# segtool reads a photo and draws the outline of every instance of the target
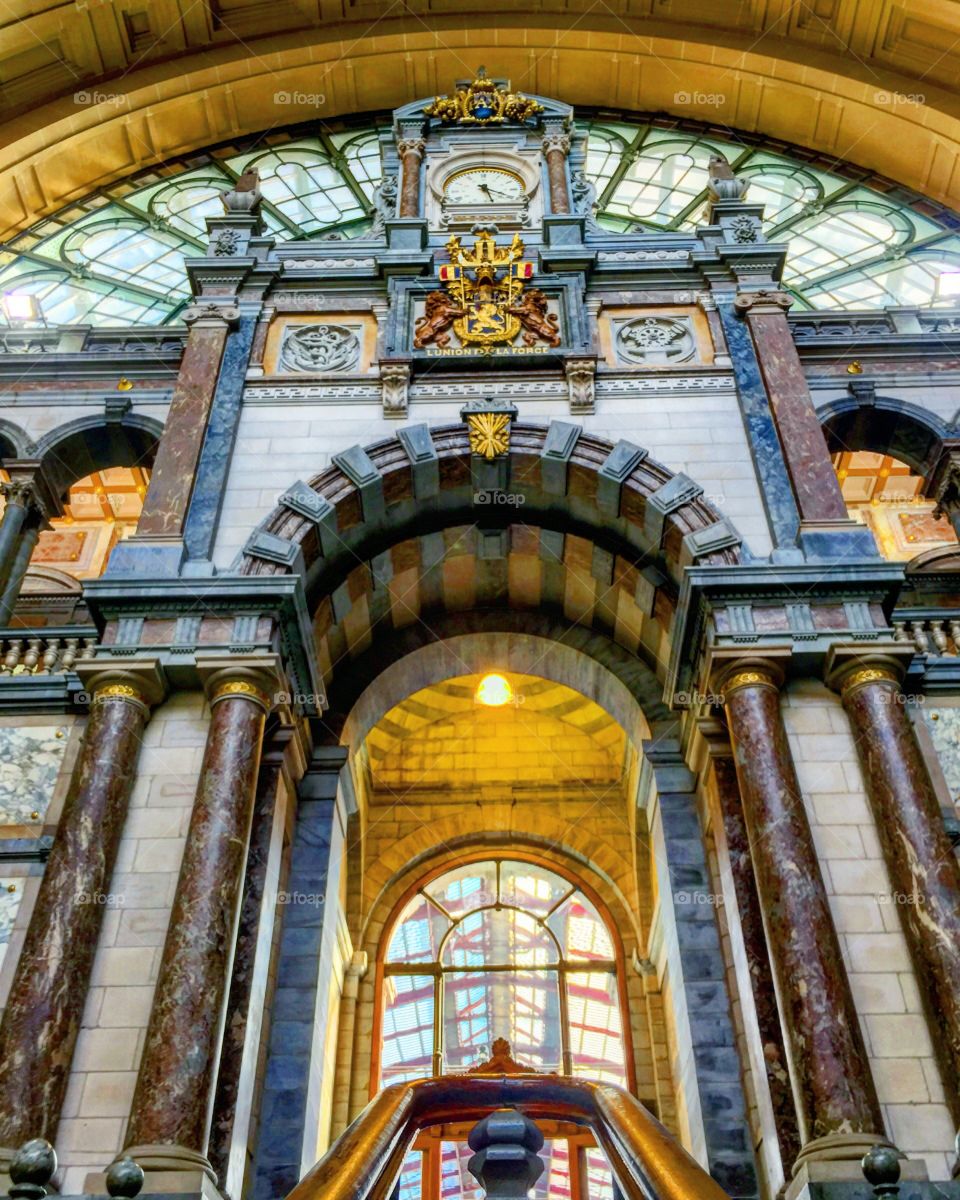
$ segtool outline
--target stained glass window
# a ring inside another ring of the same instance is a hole
[[[383,1083],[438,1073],[461,1073],[489,1057],[494,1040],[506,1037],[516,1060],[536,1070],[572,1074],[624,1084],[627,1078],[614,946],[610,932],[593,903],[567,879],[541,866],[513,860],[489,860],[454,869],[429,882],[408,901],[389,939],[384,970],[381,1077]]]
[[[34,296],[45,324],[161,324],[177,320],[190,298],[182,259],[204,253],[207,218],[222,212],[219,196],[250,166],[259,169],[264,197],[263,216],[268,232],[279,240],[362,237],[371,231],[374,194],[381,177],[379,141],[375,127],[353,127],[308,136],[279,132],[252,141],[253,148],[227,147],[114,184],[36,224],[0,249],[0,295]],[[750,184],[747,199],[764,204],[767,238],[789,244],[784,281],[802,308],[838,309],[902,305],[956,305],[960,267],[960,237],[956,218],[908,190],[835,165],[826,170],[805,160],[814,156],[742,143],[722,135],[669,127],[659,120],[585,119],[579,125],[588,136],[586,174],[597,190],[599,225],[616,233],[671,231],[693,233],[706,217],[708,158],[721,153]],[[0,325],[9,322],[17,306],[9,303],[0,314]]]

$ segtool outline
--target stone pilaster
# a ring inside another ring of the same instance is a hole
[[[270,660],[198,661],[212,708],[206,746],[128,1126],[126,1151],[148,1174],[147,1191],[200,1191],[204,1178],[217,1182],[206,1156],[211,1108],[221,1041],[224,1007],[233,953],[237,915],[250,830],[264,724],[277,690],[276,664]]]
[[[851,723],[878,834],[913,963],[942,1077],[946,1100],[956,1125],[960,1125],[960,865],[953,851],[940,806],[899,688],[905,662],[880,655],[871,660],[859,647],[840,659],[828,679],[839,691]]]
[[[793,1171],[816,1160],[851,1160],[855,1164],[872,1145],[886,1142],[879,1104],[867,1062],[866,1052],[780,710],[781,672],[775,663],[765,660],[735,660],[718,670],[711,689],[723,695],[759,897],[766,917],[767,940],[777,983],[782,1022],[790,1049],[802,1147]]]
[[[163,695],[163,680],[154,662],[132,660],[119,669],[107,669],[93,661],[76,667],[92,696],[90,714],[57,831],[0,1026],[0,1147],[0,1160],[8,1163],[11,1150],[32,1137],[54,1139],[68,1080],[73,1049],[77,1039],[111,879],[134,780],[142,733],[151,708]]]

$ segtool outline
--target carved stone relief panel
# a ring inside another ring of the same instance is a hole
[[[696,308],[675,306],[670,308],[644,308],[638,307],[602,309],[599,319],[599,338],[604,360],[612,367],[653,369],[691,365],[707,365],[713,362],[713,347],[708,325],[703,313]]]
[[[376,321],[372,313],[350,313],[326,312],[322,314],[277,315],[271,323],[264,350],[264,375],[353,375],[370,370],[376,343]]]

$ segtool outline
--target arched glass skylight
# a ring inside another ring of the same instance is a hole
[[[373,127],[285,140],[280,134],[254,149],[225,148],[131,181],[122,181],[42,221],[0,250],[1,325],[24,319],[51,324],[161,324],[175,321],[190,298],[182,259],[205,252],[205,219],[222,211],[219,197],[246,168],[257,166],[261,176],[266,227],[278,240],[361,237],[370,232],[372,201],[381,172],[377,136]],[[960,278],[960,221],[919,197],[854,172],[831,171],[759,146],[747,146],[716,135],[665,126],[664,121],[588,120],[580,124],[590,134],[587,173],[597,188],[600,227],[619,233],[663,231],[693,232],[705,219],[708,160],[719,152],[750,182],[749,200],[764,203],[767,237],[790,245],[783,284],[796,296],[798,308],[828,309],[957,304]]]

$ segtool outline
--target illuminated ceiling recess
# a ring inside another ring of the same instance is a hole
[[[0,257],[0,321],[4,324],[162,324],[176,321],[190,298],[182,259],[205,252],[205,218],[222,212],[219,197],[244,170],[255,166],[260,171],[266,227],[279,240],[362,237],[370,233],[373,195],[381,173],[376,130],[354,127],[285,142],[242,152],[234,146],[192,160],[178,173],[156,171],[117,183],[41,222],[9,241]],[[765,204],[767,238],[790,243],[785,282],[800,308],[834,309],[908,305],[954,305],[960,288],[960,237],[949,213],[901,188],[883,191],[849,174],[827,171],[771,150],[656,122],[624,119],[581,121],[590,136],[587,173],[597,187],[600,226],[615,232],[670,230],[692,233],[705,217],[708,159],[722,153],[750,184],[749,199]]]

